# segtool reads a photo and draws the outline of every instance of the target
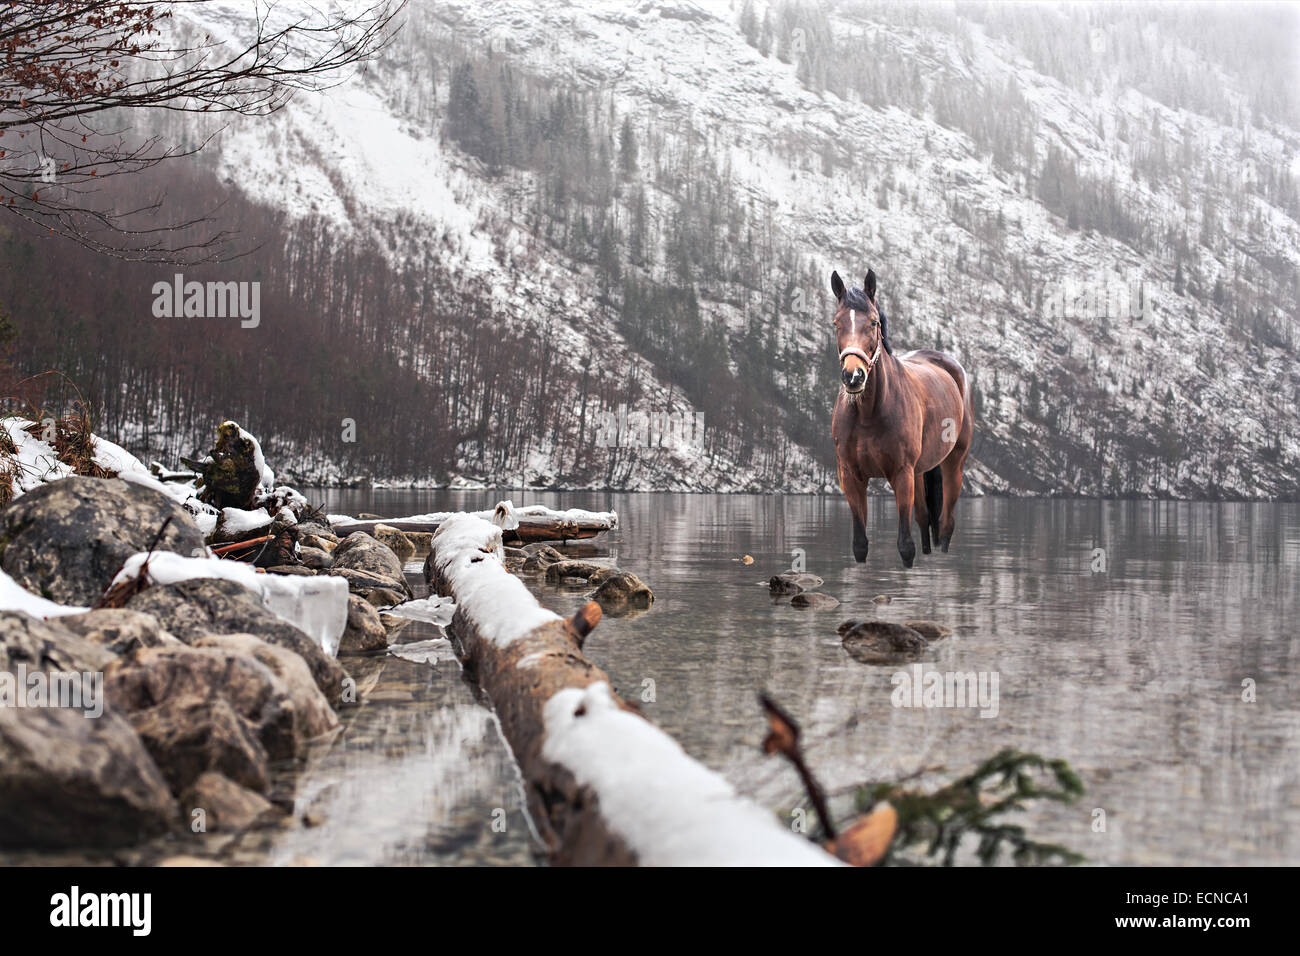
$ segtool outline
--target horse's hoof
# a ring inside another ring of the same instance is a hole
[[[867,556],[865,552],[860,554],[855,553],[854,555],[856,563],[865,563]]]
[[[941,549],[944,554],[948,553],[949,549],[949,541],[950,540],[946,539],[941,542]]]
[[[922,552],[925,556],[931,554],[931,546],[922,544]]]

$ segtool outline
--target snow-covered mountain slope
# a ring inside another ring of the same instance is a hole
[[[733,334],[728,366],[742,369],[741,341],[760,293],[781,307],[771,347],[793,366],[776,385],[817,389],[826,410],[820,434],[791,434],[777,464],[729,442],[703,456],[691,444],[628,452],[613,481],[626,487],[811,490],[834,487],[826,456],[836,370],[828,363],[831,268],[853,276],[875,268],[898,346],[939,346],[957,355],[976,379],[979,414],[969,487],[979,493],[1295,496],[1300,488],[1296,295],[1300,293],[1300,232],[1294,199],[1300,132],[1253,109],[1247,84],[1171,36],[1128,37],[1102,23],[1089,42],[1099,57],[1160,55],[1153,68],[1218,71],[1233,121],[1097,72],[1095,81],[1068,84],[1037,65],[1026,45],[961,13],[838,5],[825,8],[828,34],[780,25],[809,22],[785,6],[750,7],[791,61],[746,42],[739,5],[668,0],[608,3],[513,0],[414,0],[394,45],[356,77],[324,94],[302,95],[272,119],[237,123],[219,142],[219,172],[261,203],[333,222],[339,236],[378,239],[398,264],[416,262],[431,249],[466,281],[489,287],[499,309],[554,336],[558,356],[576,371],[585,355],[644,368],[646,410],[695,411],[668,372],[641,362],[591,266],[562,250],[534,213],[543,175],[523,165],[483,163],[448,136],[450,75],[471,56],[548,88],[586,94],[639,134],[644,159],[631,177],[644,193],[657,252],[625,272],[664,282],[675,216],[690,202],[691,169],[668,178],[674,156],[709,159],[708,175],[722,183],[743,232],[760,224],[766,253],[753,286],[736,274],[689,277],[701,309]],[[898,98],[816,78],[843,65],[846,47],[890,63]],[[540,446],[509,480],[557,473]],[[207,29],[237,29],[239,4],[226,4],[229,20],[207,11]],[[608,213],[627,235],[631,211],[624,197]],[[988,114],[973,122],[972,103]]]

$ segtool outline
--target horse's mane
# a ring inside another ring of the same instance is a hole
[[[892,355],[893,351],[888,335],[888,320],[883,310],[878,303],[873,303],[868,299],[864,290],[859,288],[850,288],[845,291],[843,304],[853,310],[868,313],[874,304],[881,321],[881,336],[883,347],[888,354]]]

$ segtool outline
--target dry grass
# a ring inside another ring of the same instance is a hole
[[[59,460],[70,468],[77,475],[98,478],[116,477],[116,472],[103,468],[94,460],[95,446],[92,424],[87,404],[79,400],[74,404],[72,413],[59,418],[46,415],[36,419],[25,430],[34,437],[48,442],[53,448]]]

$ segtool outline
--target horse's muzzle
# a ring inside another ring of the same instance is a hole
[[[851,393],[857,393],[862,391],[865,387],[868,375],[861,366],[850,369],[842,367],[842,379],[845,389]]]

